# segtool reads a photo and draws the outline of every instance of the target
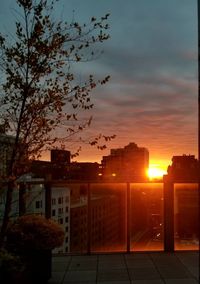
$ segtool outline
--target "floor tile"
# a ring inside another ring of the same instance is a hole
[[[182,265],[172,265],[168,263],[169,264],[161,265],[157,265],[157,268],[162,277],[167,279],[170,278],[191,278],[191,273]]]
[[[69,264],[64,262],[57,262],[53,264],[52,268],[52,272],[62,272],[66,271],[67,268]]]
[[[113,262],[111,261],[118,262],[123,262],[124,260],[124,255],[120,254],[115,254],[111,255],[99,255],[98,258],[99,262],[105,262],[103,261],[108,262]]]
[[[98,271],[97,278],[98,281],[125,281],[129,280],[129,277],[126,269],[109,269],[105,270]]]
[[[148,260],[149,256],[147,253],[140,253],[136,252],[136,253],[125,254],[124,257],[125,255],[125,259],[142,259],[147,258]]]
[[[159,279],[160,280],[157,279],[151,280],[147,279],[149,280],[133,280],[132,279],[131,284],[164,284],[164,281]]]
[[[142,253],[119,254],[87,255],[52,257],[52,277],[48,284],[131,284],[198,284],[199,266],[199,256],[197,252],[178,252],[174,253],[158,252]]]
[[[82,258],[82,260],[74,258],[71,262],[68,268],[70,270],[86,270],[90,271],[95,270],[96,272],[97,266],[97,260],[95,259],[96,260],[91,259],[91,260],[86,259],[85,262]]]
[[[167,284],[195,284],[199,283],[194,279],[191,279],[187,278],[189,279],[166,279],[165,282]]]
[[[106,262],[106,261],[104,262],[102,261],[98,263],[98,269],[99,271],[104,270],[108,270],[109,266],[112,269],[126,269],[126,263],[124,261],[118,262],[113,261],[111,262],[112,261]]]
[[[154,267],[137,267],[129,269],[128,268],[130,277],[133,280],[145,280],[149,279],[150,280],[155,279],[159,279],[160,277],[159,273],[157,271]]]
[[[146,258],[142,259],[143,258],[139,259],[141,258],[137,259],[133,259],[134,258],[130,259],[126,259],[126,263],[128,268],[141,267],[153,267],[154,265],[154,264],[151,259]]]
[[[61,283],[61,281],[62,281],[64,276],[64,272],[52,272],[52,276],[49,282],[50,283]]]
[[[63,284],[96,284],[96,281],[72,281],[65,280],[65,281],[61,283]]]
[[[72,281],[71,282],[83,281],[82,282],[90,281],[93,282],[91,281],[96,281],[96,271],[67,271],[65,275],[64,281],[68,283],[68,282]]]
[[[193,266],[189,265],[191,266],[187,266],[188,271],[189,270],[193,277],[199,278],[199,271],[200,267],[198,266]]]
[[[99,281],[96,283],[101,284],[129,284],[132,282],[128,281]]]
[[[71,256],[53,256],[52,258],[54,263],[61,262],[69,263],[70,260],[71,262]]]

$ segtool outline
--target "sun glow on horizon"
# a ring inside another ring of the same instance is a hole
[[[147,174],[150,180],[155,180],[162,179],[163,175],[167,174],[167,171],[163,169],[163,168],[158,165],[150,165],[148,171],[147,169]]]

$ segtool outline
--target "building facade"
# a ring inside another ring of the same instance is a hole
[[[66,253],[70,251],[70,189],[66,186],[52,186],[51,191],[51,219],[60,224],[63,229],[65,234],[64,241],[62,246],[54,249],[52,253]],[[45,216],[45,196],[44,179],[30,179],[25,183],[26,189],[24,195],[24,202],[25,206],[24,210],[24,214],[37,214]],[[13,193],[13,198],[11,211],[10,218],[13,220],[19,216],[19,189],[16,187]],[[4,209],[5,207],[5,196],[6,190],[3,195],[3,193],[0,194],[0,225],[2,222]]]
[[[167,172],[168,172],[168,176],[172,181],[179,182],[193,182],[198,181],[198,161],[195,157],[194,155],[183,155],[181,156],[173,156],[172,159],[172,165],[169,166]]]
[[[86,198],[82,198],[77,202],[71,205],[71,221],[70,240],[71,238],[70,247],[70,252],[88,252],[88,238],[90,241],[90,249],[97,252],[112,251],[118,247],[124,242],[124,238],[122,238],[122,234],[124,231],[123,225],[123,220],[121,206],[121,200],[118,196],[114,195],[108,195],[104,196],[92,196],[90,203],[90,217],[88,214],[88,206]]]
[[[102,178],[111,180],[116,181],[123,181],[144,182],[148,180],[147,175],[147,170],[149,166],[149,153],[147,149],[142,147],[138,147],[136,143],[130,143],[123,148],[111,149],[110,155],[103,157],[102,162]]]

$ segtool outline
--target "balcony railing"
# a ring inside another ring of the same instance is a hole
[[[59,221],[64,227],[66,234],[66,252],[79,253],[108,252],[155,251],[198,250],[199,237],[198,216],[198,185],[194,183],[174,183],[167,181],[163,183],[87,183],[75,183],[52,181],[44,184],[44,210],[47,218],[51,217],[60,209]],[[26,209],[24,194],[28,192],[26,188],[40,183],[32,181],[21,185],[19,200],[19,214],[24,214]],[[63,192],[68,192],[60,204],[58,202],[58,191],[62,188]],[[68,199],[68,203],[65,203],[65,199]],[[65,222],[67,219],[67,226]]]

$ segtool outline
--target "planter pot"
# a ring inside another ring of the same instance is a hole
[[[50,278],[51,278],[52,262],[52,257],[51,250],[29,250],[31,251],[26,251],[26,253],[21,255],[21,256],[26,268],[26,283],[36,284],[37,283],[43,284],[41,283],[47,283]]]
[[[3,249],[0,253],[0,282],[6,284],[16,283],[14,284],[22,283],[26,283],[23,281],[24,271],[25,273],[25,268],[20,258],[12,254],[11,254],[4,250]]]

